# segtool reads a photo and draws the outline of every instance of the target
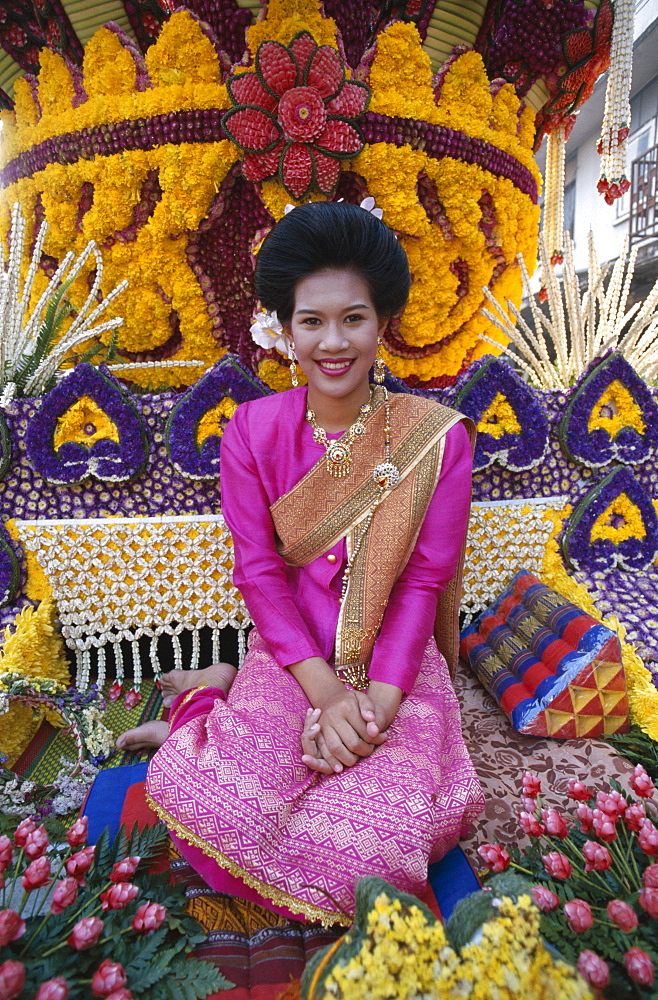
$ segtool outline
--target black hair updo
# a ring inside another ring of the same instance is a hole
[[[354,272],[367,284],[378,317],[389,316],[400,311],[406,303],[411,281],[407,256],[389,227],[368,211],[350,203],[312,202],[297,207],[279,221],[265,239],[257,257],[255,280],[257,294],[266,311],[276,310],[278,318],[283,324],[290,321],[294,308],[295,287],[300,280],[314,273],[330,270],[345,270]]]

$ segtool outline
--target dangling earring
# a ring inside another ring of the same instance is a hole
[[[381,354],[382,341],[379,339],[378,344],[376,357],[374,363],[374,380],[377,385],[381,385],[384,383],[386,370],[386,366]]]
[[[298,387],[299,383],[297,375],[297,361],[295,353],[294,345],[291,341],[290,350],[290,373],[292,385],[294,388]]]

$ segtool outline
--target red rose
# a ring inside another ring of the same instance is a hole
[[[13,860],[13,846],[11,840],[6,836],[0,836],[0,872],[3,872]]]
[[[16,940],[25,934],[26,925],[24,920],[12,909],[6,909],[0,912],[0,947],[4,947],[11,941]]]
[[[590,806],[583,802],[580,802],[576,811],[576,815],[581,825],[582,832],[587,833],[593,830],[593,820],[594,818],[593,811]]]
[[[67,982],[63,977],[58,977],[42,983],[34,1000],[66,1000],[69,993],[69,987]]]
[[[556,909],[559,905],[559,899],[557,895],[546,887],[542,885],[537,885],[532,887],[531,894],[533,900],[541,912],[550,912]]]
[[[71,847],[77,847],[81,846],[86,842],[88,830],[88,817],[84,816],[77,819],[68,831],[66,839]]]
[[[642,876],[643,885],[648,888],[658,888],[658,864],[654,863],[646,868]]]
[[[648,818],[640,822],[640,830],[638,836],[638,843],[643,852],[650,856],[658,855],[658,830]]]
[[[0,965],[0,1000],[10,1000],[19,995],[23,988],[25,983],[25,968],[22,962],[11,960],[7,960]]]
[[[19,823],[14,834],[14,845],[20,848],[24,847],[29,833],[36,829],[36,825],[30,816]]]
[[[545,825],[547,833],[551,836],[555,836],[559,838],[565,838],[568,834],[568,829],[562,816],[558,810],[554,808],[542,809],[542,819]]]
[[[127,978],[123,968],[120,964],[115,963],[106,958],[101,964],[93,975],[91,985],[94,996],[99,997],[104,997],[121,988],[125,985]]]
[[[139,889],[136,885],[125,882],[121,882],[113,885],[100,896],[103,910],[119,910],[124,908],[139,894]]]
[[[637,947],[633,947],[626,952],[624,956],[624,964],[629,977],[634,981],[644,986],[649,986],[653,983],[654,977],[654,966],[652,961],[648,954]]]
[[[51,900],[51,913],[58,914],[75,902],[78,890],[78,884],[75,878],[71,877],[67,877],[56,883]]]
[[[532,837],[540,837],[544,832],[544,827],[534,815],[526,811],[522,811],[519,815],[519,822],[524,832]]]
[[[634,929],[638,924],[638,917],[634,910],[630,905],[623,901],[617,899],[610,901],[607,905],[607,913],[611,920],[623,931],[627,933]]]
[[[537,775],[531,772],[527,771],[523,773],[522,780],[522,792],[525,797],[536,798],[541,790],[541,782]]]
[[[94,859],[95,849],[92,845],[83,849],[70,857],[66,862],[66,868],[69,875],[75,878],[78,884],[83,884],[83,876],[92,866]]]
[[[25,854],[31,859],[35,859],[42,856],[46,851],[49,845],[49,839],[44,825],[39,826],[41,827],[36,828],[29,833],[26,838],[24,848]]]
[[[116,883],[121,882],[128,878],[132,877],[135,873],[141,860],[140,856],[132,856],[124,859],[114,864],[112,871],[109,877],[111,881]]]
[[[616,827],[617,815],[612,816],[597,808],[593,810],[593,828],[596,835],[602,840],[608,842],[612,842],[617,838]]]
[[[612,863],[612,857],[607,847],[590,840],[586,840],[583,846],[582,851],[586,861],[585,871],[604,871],[611,867]]]
[[[487,867],[491,869],[494,873],[499,873],[508,867],[510,863],[510,858],[506,849],[499,844],[486,844],[478,847],[478,853],[483,860]]]
[[[638,901],[640,905],[648,914],[654,918],[658,918],[658,889],[649,887],[650,888],[645,887],[640,894]]]
[[[152,902],[148,902],[139,906],[133,919],[131,926],[134,931],[150,933],[156,930],[161,926],[167,915],[167,910],[163,905]]]
[[[634,832],[638,832],[639,831],[642,820],[646,818],[646,813],[645,808],[642,803],[635,803],[627,808],[624,817],[624,821],[628,829]]]
[[[590,950],[586,950],[581,953],[577,962],[577,966],[580,973],[586,981],[596,988],[601,989],[609,985],[609,968],[606,962],[602,959],[594,952]]]
[[[576,933],[582,933],[589,929],[593,923],[593,917],[591,909],[588,903],[581,899],[576,898],[564,904],[564,912],[570,927]]]
[[[631,786],[634,792],[641,797],[651,798],[655,790],[655,785],[643,766],[641,764],[637,764],[634,769],[630,781]]]
[[[567,789],[568,797],[573,800],[580,801],[585,801],[591,798],[594,793],[583,782],[577,779],[573,778],[568,781]]]
[[[44,886],[49,882],[51,875],[51,864],[49,858],[42,856],[36,859],[26,868],[21,880],[24,890],[29,891]]]
[[[98,941],[104,926],[103,921],[97,917],[85,917],[76,923],[67,941],[71,946],[77,950],[83,950],[92,946]]]
[[[547,872],[552,878],[566,879],[570,877],[572,873],[572,866],[567,857],[562,853],[558,851],[553,851],[541,857]]]

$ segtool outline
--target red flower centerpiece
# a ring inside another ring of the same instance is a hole
[[[314,186],[327,195],[334,191],[340,171],[340,160],[357,154],[365,144],[355,120],[368,106],[371,91],[364,83],[346,80],[345,67],[337,51],[329,45],[318,46],[311,35],[305,31],[298,34],[287,47],[275,41],[263,42],[256,53],[256,72],[247,71],[230,78],[226,84],[235,107],[225,113],[223,124],[226,133],[245,153],[242,165],[243,175],[249,180],[258,182],[278,174],[281,182],[293,198],[300,199]]]

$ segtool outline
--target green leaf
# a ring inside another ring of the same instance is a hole
[[[169,978],[165,981],[168,988],[170,1000],[201,1000],[216,991],[232,988],[234,984],[230,983],[215,966],[210,963],[194,958],[188,958],[183,961],[178,962],[171,968]]]

